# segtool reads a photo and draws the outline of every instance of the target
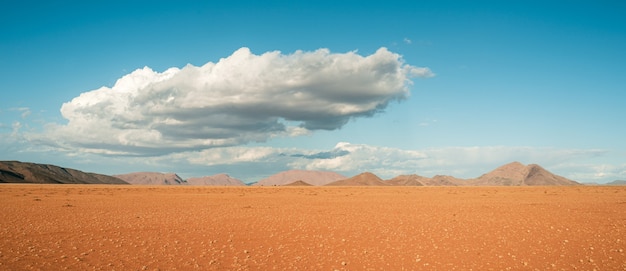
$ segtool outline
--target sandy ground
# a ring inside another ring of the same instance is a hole
[[[626,270],[626,187],[342,187],[182,187],[79,185],[0,185],[0,270],[238,270]]]

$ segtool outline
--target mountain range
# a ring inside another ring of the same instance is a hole
[[[581,185],[577,182],[554,174],[535,164],[525,165],[518,162],[512,162],[473,179],[462,179],[445,175],[437,175],[430,178],[418,175],[401,175],[385,181],[371,172],[365,172],[349,178],[335,172],[303,170],[290,170],[277,173],[252,184],[256,186],[308,185],[319,186],[325,185],[332,186],[512,186]],[[87,184],[182,185],[245,186],[244,182],[225,174],[185,179],[174,173],[139,172],[109,176],[100,174],[83,172],[78,170],[49,165],[11,161],[0,161],[0,183],[64,183]],[[614,185],[620,185],[617,180]]]
[[[388,181],[396,185],[409,185],[440,186],[525,186],[568,185],[580,185],[579,183],[554,174],[535,164],[525,165],[518,162],[513,162],[499,167],[488,173],[484,174],[477,178],[471,179],[464,179],[456,178],[451,176],[439,175],[429,178],[417,175],[401,175]]]

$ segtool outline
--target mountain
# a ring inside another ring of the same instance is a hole
[[[387,184],[398,186],[457,186],[464,185],[464,180],[456,178],[452,176],[442,175],[437,175],[431,178],[426,177],[418,175],[413,174],[411,175],[400,175],[391,179],[386,181]]]
[[[626,180],[616,180],[611,182],[610,182],[605,185],[608,185],[619,186],[626,185]]]
[[[391,179],[386,181],[386,183],[396,186],[458,186],[464,184],[464,180],[456,178],[451,176],[441,175],[437,175],[431,178],[426,177],[418,175],[413,174],[411,175],[400,175]]]
[[[400,175],[391,179],[386,181],[388,184],[396,186],[424,186],[424,181],[428,179],[430,179],[429,178],[413,174],[411,175]]]
[[[288,170],[270,176],[266,178],[261,180],[254,184],[256,186],[270,186],[279,185],[277,186],[288,184],[300,180],[309,184],[317,186],[325,185],[332,182],[347,178],[340,174],[333,172],[322,171],[300,170]]]
[[[284,186],[312,186],[312,185],[308,183],[301,180],[297,180],[297,181],[283,185]]]
[[[468,180],[468,185],[487,186],[542,186],[565,185],[580,185],[579,183],[554,174],[535,164],[525,165],[518,162],[513,162],[497,168],[496,169],[477,178],[476,179]]]
[[[425,180],[424,184],[427,186],[461,186],[466,185],[466,180],[457,178],[452,176],[444,175],[436,175],[429,179]]]
[[[174,173],[143,172],[137,172],[135,173],[131,173],[118,175],[114,175],[114,177],[121,179],[128,183],[135,185],[185,185],[188,183],[180,177]]]
[[[328,186],[386,186],[391,185],[384,181],[374,174],[369,172],[366,172],[347,179],[340,180],[326,184]]]
[[[475,185],[494,185],[498,186],[502,185],[507,186],[517,186],[522,184],[527,174],[527,170],[526,166],[521,163],[517,162],[514,162],[501,166],[488,173],[484,174],[470,182]]]
[[[33,183],[80,184],[128,184],[121,179],[105,175],[93,173],[88,173],[73,169],[44,164],[28,163],[16,161],[0,161],[0,183]]]
[[[245,184],[240,180],[232,177],[226,174],[217,174],[217,175],[201,177],[196,177],[187,179],[186,181],[188,185],[196,185],[217,186],[244,186]]]

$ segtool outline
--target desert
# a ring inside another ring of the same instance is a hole
[[[3,218],[0,222],[0,270],[330,270],[626,270],[626,186],[364,186],[277,186],[273,187],[249,186],[218,187],[214,186],[139,186],[90,184],[1,184],[0,189],[0,208]]]

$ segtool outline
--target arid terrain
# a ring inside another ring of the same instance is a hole
[[[249,187],[1,184],[0,189],[0,270],[287,270],[626,270],[626,187],[620,186],[416,187],[397,186],[341,187],[313,186]]]

